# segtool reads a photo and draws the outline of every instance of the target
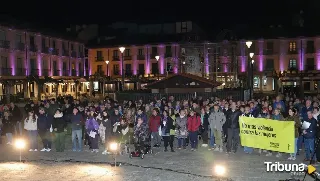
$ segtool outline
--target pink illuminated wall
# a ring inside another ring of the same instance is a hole
[[[223,72],[228,72],[228,68],[227,64],[228,60],[227,57],[224,57],[223,60]]]
[[[319,53],[317,53],[316,58],[317,66],[317,70],[320,70],[320,54]],[[316,51],[318,52],[319,50]]]
[[[150,68],[149,63],[150,65],[150,58],[149,60],[150,56],[149,56],[151,52],[150,53],[151,50],[149,46],[147,46],[149,45],[145,46],[145,72],[147,75],[150,74]]]
[[[63,63],[61,58],[58,58],[57,63],[57,64],[59,67],[60,72],[59,73],[61,77],[63,73]],[[90,73],[90,75],[91,75],[91,74]]]
[[[43,69],[42,64],[41,54],[38,54],[37,57],[37,64],[39,71],[39,75],[37,76],[42,76],[42,67]]]
[[[123,57],[125,52],[123,52],[123,55],[119,50],[120,57],[119,55],[120,60],[119,65],[120,71],[120,75],[123,75],[123,68],[125,68],[121,66],[125,64],[124,63],[123,61],[124,61]]]
[[[301,41],[297,42],[299,48],[298,53],[299,51],[299,58],[298,56],[300,67],[299,65],[299,69],[300,71],[304,70],[304,66],[305,54],[305,49],[303,43],[304,45],[304,40],[299,40]]]
[[[247,58],[245,54],[246,52],[246,46],[244,41],[241,41],[240,44],[240,55],[242,56],[240,56],[241,72],[245,72],[246,70],[246,62]]]
[[[137,75],[138,71],[137,73],[138,66],[138,62],[137,57],[138,51],[137,47],[132,47],[133,51],[132,50],[133,54],[132,58],[133,66],[132,64],[133,68],[133,74],[136,75]]]
[[[177,74],[179,70],[178,66],[179,68],[179,59],[178,59],[180,51],[179,52],[180,48],[179,45],[175,44],[173,45],[174,47],[174,73]]]
[[[259,55],[257,56],[259,61],[259,71],[262,72],[263,72],[264,62],[263,52],[264,48],[264,42],[265,41],[261,40],[259,42]]]
[[[284,40],[280,40],[280,52],[279,61],[280,71],[284,71],[285,69],[285,62],[286,56],[288,49],[288,42]]]
[[[15,69],[16,65],[14,64],[16,64],[15,59],[15,53],[13,52],[11,53],[10,54],[10,61],[12,72],[13,77],[15,75],[16,75]]]
[[[157,51],[159,56],[160,56],[159,60],[159,64],[160,68],[159,67],[160,73],[160,74],[164,74],[166,73],[165,68],[166,70],[165,59],[165,46],[163,45],[159,45],[158,47],[158,51]],[[153,56],[152,58],[154,58]]]

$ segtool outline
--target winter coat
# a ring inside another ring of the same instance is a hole
[[[65,129],[67,124],[66,123],[63,116],[63,113],[59,113],[61,114],[54,114],[53,118],[52,127],[54,129],[58,129],[54,132],[58,133],[60,133],[64,132],[64,128]]]
[[[38,130],[37,126],[38,116],[37,117],[36,115],[34,120],[33,117],[27,117],[24,121],[24,129],[26,129],[28,131],[34,131]]]
[[[52,124],[52,120],[50,118],[49,120],[46,114],[39,114],[38,116],[37,127],[38,125],[38,130],[41,131],[48,131],[50,128]]]
[[[95,118],[91,117],[87,119],[85,125],[85,126],[87,133],[90,133],[92,131],[98,131],[99,127],[99,124]]]
[[[83,119],[81,114],[79,113],[75,114],[77,115],[72,114],[68,116],[70,116],[70,120],[72,125],[72,130],[81,130],[82,128],[82,124],[83,120],[81,119]]]
[[[187,138],[187,121],[188,117],[186,116],[182,117],[182,119],[179,115],[177,118],[176,116],[176,135],[178,139],[181,138]]]
[[[311,123],[308,129],[304,130],[308,133],[306,134],[304,134],[303,137],[307,139],[314,139],[316,135],[317,127],[317,121],[313,118],[304,120],[304,121]]]
[[[11,106],[9,110],[12,116],[12,120],[14,123],[22,121],[22,114],[18,106],[15,105],[14,108],[11,108]]]
[[[3,123],[2,129],[2,133],[14,133],[14,128],[15,122],[13,121],[11,116],[10,116],[6,119],[4,116],[2,119],[2,125]]]
[[[190,132],[194,132],[198,131],[201,124],[201,121],[200,116],[194,115],[189,117],[188,118],[187,123],[188,131]]]
[[[169,116],[168,115],[165,119],[164,116],[161,121],[161,125],[160,123],[161,128],[162,136],[168,136],[170,135],[170,131],[173,126],[173,121],[171,117]]]
[[[104,121],[103,119],[101,123],[105,128],[105,137],[111,136],[113,131],[113,125],[111,124],[111,120],[109,119],[104,119]]]
[[[145,141],[149,138],[149,132],[148,125],[146,124],[141,124],[140,126],[136,125],[135,125],[134,129],[134,133],[135,141],[137,142],[138,140]]]
[[[149,120],[149,128],[151,132],[158,132],[159,130],[158,131],[160,124],[161,118],[158,114],[157,116],[152,115]]]
[[[294,124],[295,132],[295,138],[298,138],[299,136],[299,129],[301,126],[301,121],[297,115],[293,116],[289,116],[284,120],[289,121],[294,121],[295,125]]]
[[[232,111],[232,109],[229,109],[226,113],[226,120],[227,128],[238,129],[239,129],[239,116],[241,116],[241,112],[238,110]]]
[[[214,110],[210,115],[208,121],[209,119],[209,125],[211,130],[215,130],[214,129],[221,131],[223,130],[222,128],[226,121],[226,118],[223,112],[221,111],[214,112]]]

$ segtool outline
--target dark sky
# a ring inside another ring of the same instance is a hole
[[[156,1],[152,0],[129,0],[95,1],[96,0],[85,1],[64,0],[46,1],[40,0],[36,1],[23,1],[13,5],[16,1],[12,1],[12,6],[17,8],[1,8],[0,15],[7,15],[25,21],[34,22],[42,26],[52,28],[57,28],[64,27],[71,23],[97,23],[106,24],[118,21],[147,22],[171,21],[189,19],[199,22],[203,26],[211,28],[228,28],[248,24],[257,26],[261,26],[271,24],[290,24],[292,15],[303,9],[307,18],[306,23],[314,21],[315,15],[318,15],[320,5],[319,0],[242,0],[213,0],[209,1],[199,0],[179,1],[181,0],[160,0]]]

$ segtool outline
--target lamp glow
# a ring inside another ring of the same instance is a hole
[[[155,56],[155,59],[158,61],[160,57],[159,56]]]
[[[119,49],[121,53],[123,53],[125,49],[125,47],[120,47]]]
[[[26,143],[25,142],[24,140],[18,139],[17,141],[16,139],[15,146],[17,149],[21,149],[25,148]]]
[[[252,41],[247,41],[246,44],[247,47],[250,48],[252,44]]]
[[[104,61],[107,63],[105,64],[109,64],[109,61],[108,60]]]
[[[226,172],[226,168],[225,167],[220,165],[216,165],[214,168],[214,171],[215,175],[220,176],[224,176]]]
[[[251,53],[249,55],[251,59],[254,55],[254,53]]]
[[[112,151],[117,151],[118,147],[118,144],[116,142],[112,142],[111,144],[110,142],[109,149]]]
[[[251,62],[253,65],[255,61],[253,60]]]
[[[183,61],[183,65],[184,64],[187,62]]]

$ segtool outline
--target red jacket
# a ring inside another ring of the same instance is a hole
[[[159,126],[160,126],[161,118],[158,114],[157,116],[152,115],[151,117],[150,115],[149,122],[149,128],[151,132],[158,132]]]
[[[199,125],[200,127],[201,121],[200,116],[197,116],[196,115],[188,117],[187,124],[189,133],[190,132],[194,132],[199,130]]]

